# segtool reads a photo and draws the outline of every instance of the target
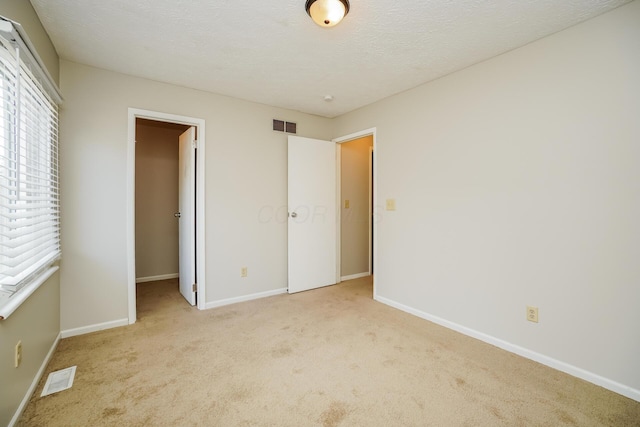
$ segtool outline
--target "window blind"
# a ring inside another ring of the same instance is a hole
[[[57,99],[51,93],[49,77],[42,68],[39,60],[18,24],[0,18],[0,244],[0,290],[6,293],[14,293],[34,279],[60,257],[60,225],[58,151],[58,126]]]

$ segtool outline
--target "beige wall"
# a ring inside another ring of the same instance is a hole
[[[397,198],[397,212],[385,211],[378,225],[377,295],[427,314],[570,365],[633,389],[640,397],[640,337],[638,333],[640,290],[640,221],[640,119],[640,2],[636,1],[611,12],[531,44],[404,93],[389,98],[336,119],[338,136],[377,126],[376,143],[379,200]],[[540,324],[525,321],[525,305],[539,306]]]
[[[372,135],[341,144],[341,251],[341,277],[369,272],[369,198],[371,151],[373,140]],[[345,207],[345,200],[349,200],[349,208]]]
[[[207,302],[281,289],[287,287],[287,218],[268,217],[263,214],[287,205],[287,175],[286,134],[271,131],[272,118],[279,118],[297,122],[299,135],[322,139],[331,139],[331,121],[319,117],[96,69],[63,60],[61,64],[61,87],[66,101],[61,114],[62,226],[65,260],[61,270],[62,330],[127,319],[127,311],[126,196],[128,107],[206,119],[206,192],[205,201]],[[249,276],[241,279],[240,268],[248,266]]]
[[[640,45],[640,2],[636,1],[595,19],[454,74],[332,120],[108,72],[65,61],[61,61],[61,86],[66,102],[61,114],[61,134],[64,255],[61,272],[63,330],[127,318],[126,235],[126,173],[127,107],[133,107],[202,118],[207,121],[206,197],[207,294],[210,301],[286,287],[286,222],[257,220],[261,211],[286,205],[286,137],[269,129],[273,116],[298,122],[301,136],[325,139],[377,127],[379,199],[397,198],[398,211],[382,213],[378,227],[377,293],[381,297],[568,364],[635,389],[640,390],[640,345],[635,328],[640,321],[635,305],[640,299],[640,271],[635,267],[640,251],[638,167],[640,130],[636,112],[640,111]],[[24,327],[20,312],[42,312],[54,327],[58,320],[48,310],[57,300],[57,279],[40,288],[47,298],[32,297],[0,330],[3,345]],[[540,324],[524,321],[525,304],[540,306]],[[249,278],[240,279],[239,266],[249,266]],[[2,378],[13,376],[0,360]],[[20,2],[2,1],[2,14],[7,8]],[[23,397],[24,391],[14,390],[11,395]]]
[[[0,426],[6,426],[14,415],[27,392],[60,331],[59,273],[57,272],[42,285],[7,319],[0,321]],[[18,341],[22,342],[23,351],[22,362],[18,368],[14,368],[14,356],[15,346]]]
[[[54,82],[59,83],[59,60],[58,55],[46,31],[43,27],[38,17],[31,4],[28,0],[0,0],[0,15],[10,19],[21,24],[24,28],[51,76],[54,80]]]
[[[183,125],[172,125],[139,119],[136,128],[136,183],[135,187],[136,199],[135,207],[136,215],[135,225],[136,231],[136,278],[144,278],[179,273],[178,228],[178,220],[173,216],[178,210],[178,139],[187,127]]]
[[[14,415],[60,331],[60,281],[59,274],[55,273],[6,320],[0,320],[0,425],[7,425]],[[58,81],[58,56],[29,1],[23,0],[0,0],[0,15],[18,22],[23,26],[54,79]],[[23,345],[23,362],[19,368],[14,368],[14,347],[20,339]]]

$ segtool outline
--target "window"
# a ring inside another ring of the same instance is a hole
[[[0,18],[0,306],[23,288],[34,281],[60,257],[60,223],[58,169],[58,122],[57,105],[60,99],[58,92],[19,24]]]

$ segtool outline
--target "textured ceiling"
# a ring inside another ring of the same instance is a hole
[[[303,0],[258,1],[254,0],[31,0],[61,58],[113,71],[323,116],[334,117],[526,44],[622,5],[629,0],[351,0],[351,11],[339,25],[330,29],[319,28],[306,14]],[[324,102],[325,94],[334,96],[333,102]]]

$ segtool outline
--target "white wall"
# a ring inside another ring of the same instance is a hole
[[[207,296],[208,302],[285,288],[287,283],[286,218],[279,220],[263,215],[271,208],[286,206],[286,134],[271,131],[271,119],[276,118],[297,122],[299,135],[329,140],[332,135],[330,120],[295,112],[101,70],[61,60],[61,86],[65,99],[61,117],[60,138],[61,142],[62,234],[64,257],[61,267],[61,321],[63,330],[127,319],[126,203],[126,156],[129,107],[206,119],[206,244]],[[241,266],[249,267],[249,277],[240,278]]]
[[[548,357],[606,379],[609,385],[634,388],[630,394],[640,399],[640,309],[640,166],[640,2],[636,1],[599,17],[516,50],[338,118],[336,136],[377,127],[378,199],[397,198],[397,212],[385,212],[378,226],[377,291],[379,297]],[[539,306],[540,324],[525,321],[525,305]]]

